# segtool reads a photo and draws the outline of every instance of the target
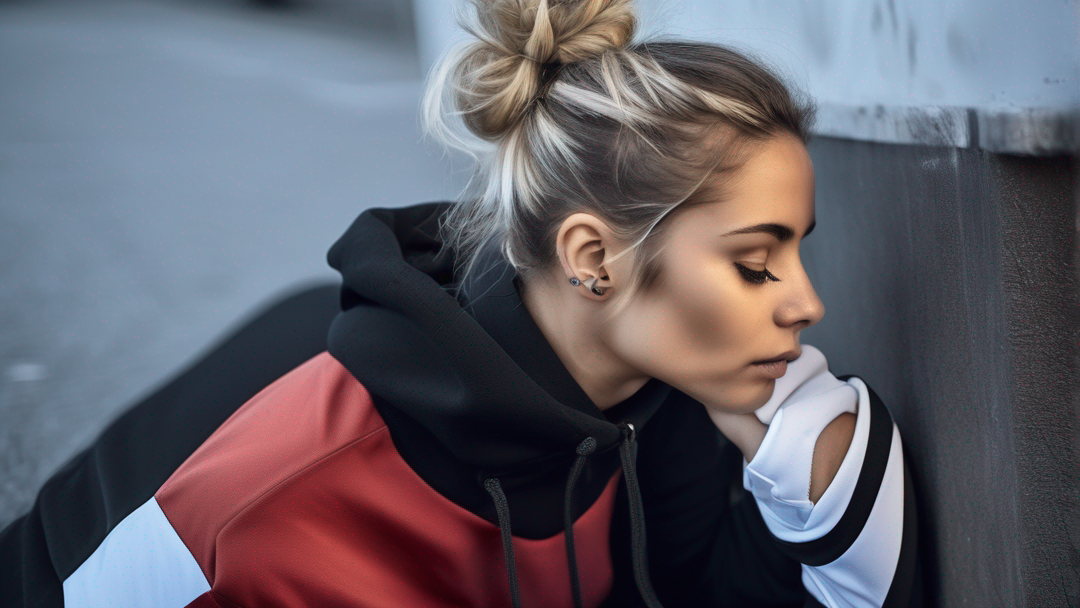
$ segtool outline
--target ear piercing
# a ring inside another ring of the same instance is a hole
[[[600,296],[604,295],[606,289],[597,287],[596,284],[600,277],[595,277],[585,284],[593,294]],[[581,281],[575,277],[570,277],[569,282],[575,287],[580,285]]]

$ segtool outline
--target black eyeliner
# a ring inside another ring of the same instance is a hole
[[[778,282],[781,281],[766,269],[762,271],[756,271],[748,268],[738,263],[734,263],[737,269],[746,281],[755,284],[762,284],[769,280]]]

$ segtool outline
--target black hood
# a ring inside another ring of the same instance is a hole
[[[364,211],[329,251],[328,262],[342,274],[341,308],[328,333],[328,351],[369,391],[400,455],[418,475],[446,498],[495,524],[500,529],[513,606],[520,607],[512,537],[549,538],[562,528],[576,606],[582,605],[571,524],[594,503],[620,468],[624,483],[616,498],[616,508],[630,516],[625,528],[631,536],[617,559],[630,548],[634,581],[647,606],[660,607],[649,581],[643,504],[636,469],[637,435],[671,394],[682,394],[657,379],[650,379],[633,396],[602,412],[584,393],[548,343],[522,303],[514,269],[494,251],[481,258],[475,280],[463,290],[456,290],[453,252],[438,239],[439,220],[454,202],[432,202],[401,208],[375,208]]]
[[[342,274],[341,308],[329,332],[328,349],[372,394],[421,425],[459,460],[484,471],[506,471],[558,457],[573,458],[575,449],[587,436],[596,439],[599,453],[616,446],[622,437],[618,422],[631,422],[640,430],[672,388],[653,378],[631,398],[604,412],[591,401],[558,358],[521,302],[513,268],[498,256],[487,256],[480,268],[478,280],[460,302],[452,293],[454,260],[448,247],[443,253],[437,234],[439,218],[453,203],[436,201],[402,208],[375,208],[364,211],[328,252],[328,262]]]

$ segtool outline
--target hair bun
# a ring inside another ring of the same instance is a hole
[[[516,125],[539,91],[543,66],[554,63],[565,64],[576,62],[624,47],[633,36],[636,23],[632,0],[470,0],[477,10],[476,25],[462,23],[463,27],[478,38],[463,56],[456,75],[459,81],[457,102],[467,126],[480,136],[490,139],[499,137]]]

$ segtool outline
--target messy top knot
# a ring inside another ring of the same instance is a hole
[[[495,138],[502,136],[517,123],[539,93],[546,67],[550,76],[553,67],[582,60],[625,45],[634,34],[635,20],[629,0],[469,0],[477,7],[477,24],[463,24],[478,40],[466,51],[467,59],[459,64],[455,79],[460,81],[457,104],[469,128],[482,137]]]
[[[577,211],[592,214],[606,223],[620,243],[630,243],[610,259],[633,255],[632,276],[617,290],[619,303],[608,307],[613,316],[640,291],[649,291],[662,274],[660,261],[665,223],[674,210],[725,198],[732,176],[762,140],[786,133],[808,143],[815,110],[813,101],[801,96],[761,59],[721,44],[675,40],[631,41],[637,24],[631,0],[468,0],[457,20],[473,36],[441,56],[428,77],[421,113],[424,131],[446,145],[468,153],[477,164],[458,202],[442,217],[440,228],[445,246],[454,249],[458,296],[479,297],[470,293],[474,268],[491,246],[520,273],[527,284],[558,264],[555,242],[561,222]]]

